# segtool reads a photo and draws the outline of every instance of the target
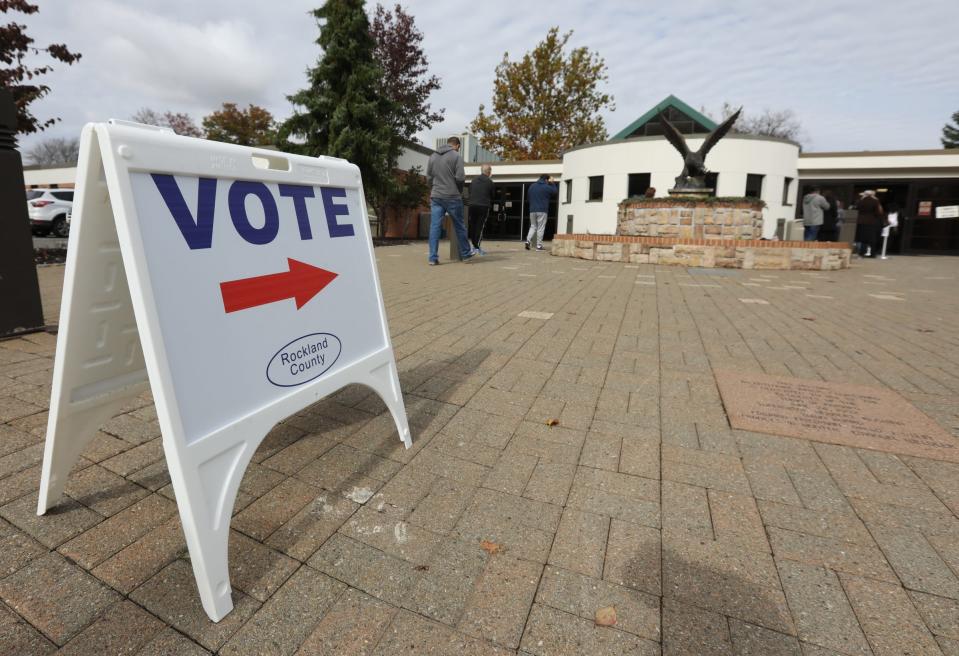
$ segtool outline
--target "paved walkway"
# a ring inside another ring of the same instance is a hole
[[[959,654],[959,465],[729,429],[713,372],[728,369],[892,388],[959,436],[959,258],[903,258],[855,262],[853,270],[832,273],[696,271],[561,259],[496,243],[482,262],[427,267],[424,244],[376,249],[415,446],[402,450],[383,405],[364,388],[348,388],[278,426],[263,443],[247,473],[236,504],[230,556],[236,608],[223,622],[212,625],[200,608],[168,480],[153,405],[143,398],[105,426],[68,483],[69,499],[47,517],[34,516],[55,337],[40,333],[0,345],[0,653],[149,654],[537,654],[741,654],[826,656],[836,654]],[[56,294],[61,267],[43,267],[40,274],[47,293]],[[616,626],[596,626],[596,611],[615,606]]]

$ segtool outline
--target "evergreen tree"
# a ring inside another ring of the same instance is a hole
[[[959,148],[959,110],[952,115],[952,124],[947,123],[943,128],[941,141],[944,148]]]
[[[380,196],[392,185],[392,169],[399,153],[399,145],[384,117],[393,115],[395,110],[381,91],[382,70],[374,58],[374,42],[363,0],[327,0],[324,5],[312,12],[321,30],[317,42],[323,53],[315,66],[308,71],[309,87],[287,97],[298,109],[281,127],[279,138],[284,149],[315,156],[326,155],[344,158],[360,167],[366,193],[369,198]]]

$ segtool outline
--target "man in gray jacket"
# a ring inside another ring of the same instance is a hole
[[[814,187],[803,198],[804,241],[816,241],[819,230],[823,223],[824,217],[824,210],[829,209],[829,203],[820,193],[820,187]]]
[[[427,168],[427,179],[431,186],[431,220],[429,238],[429,265],[439,265],[438,248],[442,220],[445,214],[450,214],[457,237],[461,257],[465,262],[478,253],[471,246],[463,220],[464,208],[462,194],[465,178],[464,164],[459,152],[461,146],[459,138],[452,136],[447,141],[447,145],[442,146],[430,156]]]

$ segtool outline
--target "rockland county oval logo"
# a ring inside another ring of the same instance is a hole
[[[271,359],[267,368],[267,378],[274,386],[291,387],[301,385],[316,379],[332,367],[341,353],[342,349],[341,341],[335,335],[328,333],[314,333],[296,339],[281,348]]]

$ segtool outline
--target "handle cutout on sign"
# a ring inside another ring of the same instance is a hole
[[[252,163],[257,168],[265,170],[284,171],[291,171],[291,166],[290,161],[284,157],[277,155],[270,155],[262,153],[251,154]]]

